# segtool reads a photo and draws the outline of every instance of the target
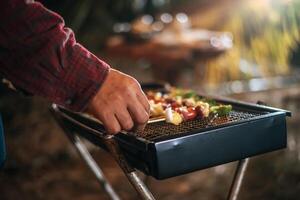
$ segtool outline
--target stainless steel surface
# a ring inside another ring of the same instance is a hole
[[[227,200],[237,200],[238,195],[242,184],[243,179],[245,175],[247,167],[249,160],[249,158],[247,158],[239,161],[236,169],[232,183],[228,194]]]
[[[119,196],[116,193],[112,187],[106,179],[102,171],[90,154],[85,146],[82,142],[80,138],[76,135],[71,134],[67,133],[71,141],[79,153],[81,157],[93,173],[100,184],[110,197],[113,200],[120,200]]]

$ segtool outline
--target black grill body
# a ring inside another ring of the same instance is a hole
[[[139,133],[119,133],[115,137],[128,162],[134,167],[149,175],[159,179],[163,179],[214,166],[238,160],[248,157],[272,151],[286,147],[286,116],[291,115],[290,112],[279,109],[264,106],[229,100],[217,99],[217,101],[226,104],[231,104],[234,110],[226,117],[208,118],[204,120],[196,120],[185,122],[177,126],[162,121],[148,124],[143,132]],[[82,115],[60,108],[60,110],[66,117],[63,119],[68,129],[74,131],[100,147],[106,149],[101,136],[105,131],[100,123]]]

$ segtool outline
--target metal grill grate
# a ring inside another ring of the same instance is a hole
[[[221,125],[228,124],[235,122],[239,122],[241,121],[250,119],[261,115],[265,113],[259,113],[246,111],[236,110],[232,110],[234,111],[230,112],[229,116],[219,117],[213,118],[215,117],[209,117],[205,119],[198,119],[190,121],[184,122],[182,124],[175,126],[177,125],[170,124],[163,121],[154,123],[148,124],[143,132],[137,133],[134,134],[139,137],[140,137],[149,141],[151,141],[167,136],[172,136],[189,133],[196,130],[201,131],[201,129],[203,129],[213,127],[217,127]]]

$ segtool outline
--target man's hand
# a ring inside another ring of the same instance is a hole
[[[95,96],[88,105],[87,112],[93,115],[101,121],[104,125],[109,134],[115,134],[122,130],[126,130],[128,131],[134,128],[139,129],[137,130],[143,129],[149,118],[149,113],[150,107],[149,103],[138,82],[132,77],[113,69],[111,69],[104,82],[100,89]]]

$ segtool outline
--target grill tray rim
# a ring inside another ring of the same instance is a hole
[[[146,140],[149,142],[155,142],[153,143],[162,142],[166,140],[175,139],[181,137],[189,136],[190,135],[197,134],[201,133],[204,134],[210,131],[219,129],[224,127],[228,127],[256,120],[272,116],[274,114],[272,113],[261,113],[261,115],[254,116],[250,118],[233,121],[228,122],[210,126],[203,128],[195,128],[189,131],[185,132],[175,133],[177,134],[164,135],[157,137],[153,139],[145,139],[144,137],[140,136],[136,136],[136,138],[143,141]],[[168,124],[170,126],[174,126],[176,125]],[[177,125],[180,126],[182,125]]]
[[[240,101],[237,101],[229,99],[222,99],[212,98],[215,100],[220,103],[229,104],[233,105],[233,111],[239,111],[245,113],[249,112],[249,113],[253,114],[254,113],[258,114],[257,116],[253,116],[249,118],[233,121],[231,121],[227,123],[223,123],[204,128],[198,129],[192,129],[194,130],[188,132],[169,135],[165,135],[158,138],[152,140],[148,140],[143,137],[136,136],[137,139],[144,141],[152,142],[156,143],[165,141],[166,140],[174,139],[200,133],[204,134],[207,132],[219,129],[221,128],[233,126],[253,121],[261,119],[268,118],[275,116],[281,113],[283,113],[287,116],[291,116],[291,112],[289,111],[284,110],[271,107],[257,104],[253,104]],[[169,124],[167,125],[174,126],[176,125]]]
[[[157,138],[153,139],[148,139],[142,136],[137,135],[131,132],[125,132],[121,131],[120,133],[116,134],[116,137],[127,138],[127,137],[134,138],[144,143],[156,143],[165,141],[196,134],[200,133],[204,134],[208,132],[222,128],[227,127],[233,126],[249,122],[265,118],[269,118],[277,115],[284,112],[286,116],[291,116],[291,112],[286,110],[271,107],[263,105],[249,103],[241,101],[238,101],[226,98],[209,96],[208,98],[213,99],[220,103],[227,104],[231,104],[233,107],[233,111],[247,112],[251,113],[256,113],[259,115],[244,119],[238,120],[211,126],[204,128],[196,129],[196,128],[192,130],[187,132],[183,132],[169,135],[163,135]],[[106,134],[103,125],[92,119],[77,112],[73,112],[61,106],[57,105],[58,110],[65,114],[77,122],[79,122],[87,126],[94,125],[94,130],[100,134]],[[175,126],[177,125],[168,124],[165,122],[154,122],[153,124],[159,123],[163,123],[168,126]],[[179,127],[183,125],[180,123]]]

